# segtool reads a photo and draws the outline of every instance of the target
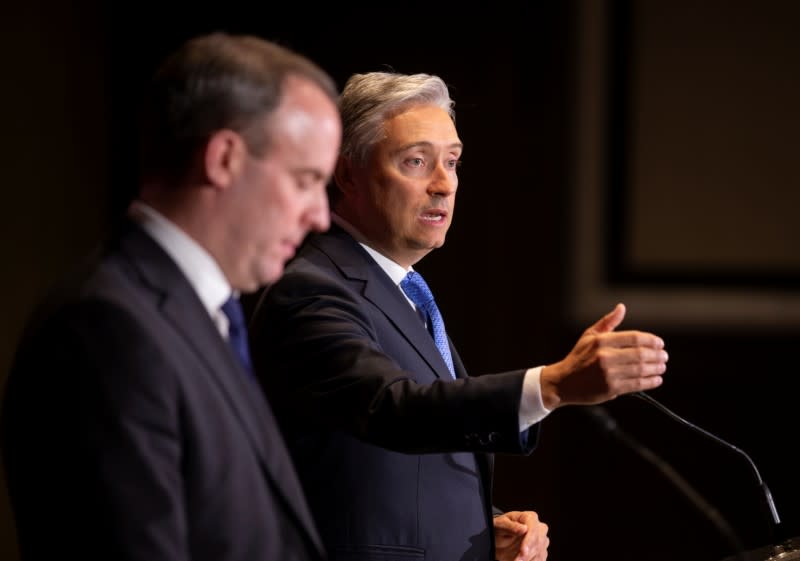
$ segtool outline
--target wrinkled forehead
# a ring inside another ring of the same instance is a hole
[[[455,124],[446,110],[434,105],[413,105],[386,118],[383,123],[383,137],[379,143],[385,146],[390,146],[394,149],[408,145],[425,144],[439,148],[461,150],[463,146],[456,129]]]

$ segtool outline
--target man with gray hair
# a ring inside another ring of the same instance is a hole
[[[446,84],[436,76],[376,72],[351,76],[340,97],[344,136],[331,197],[334,224],[330,231],[310,237],[281,280],[264,293],[255,310],[250,333],[257,372],[273,404],[331,560],[527,561],[547,559],[548,527],[531,511],[498,512],[491,506],[492,452],[527,454],[536,446],[538,422],[554,409],[567,404],[598,404],[621,394],[659,387],[668,360],[659,336],[636,331],[615,331],[626,313],[621,304],[586,330],[566,358],[550,365],[470,378],[447,334],[443,317],[428,286],[412,266],[443,242],[453,216],[462,144],[455,128],[453,106]]]

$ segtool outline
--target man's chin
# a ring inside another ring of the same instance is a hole
[[[254,272],[254,276],[250,285],[246,290],[241,290],[244,292],[254,292],[266,286],[273,284],[279,280],[284,271],[285,262],[277,260],[262,264],[261,268]]]
[[[435,249],[441,248],[444,245],[445,239],[444,237],[432,240],[425,240],[418,243],[416,249],[425,254]]]
[[[265,286],[273,284],[279,280],[283,274],[284,270],[283,264],[273,267],[262,276],[260,286],[259,288]]]

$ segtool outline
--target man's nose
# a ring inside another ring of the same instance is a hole
[[[330,226],[330,215],[328,199],[326,190],[322,188],[321,193],[314,197],[306,214],[307,222],[307,229],[320,232],[327,231]]]
[[[441,196],[448,196],[455,193],[458,185],[458,179],[455,170],[448,168],[445,163],[439,162],[434,170],[430,179],[428,190],[430,194],[435,194]]]

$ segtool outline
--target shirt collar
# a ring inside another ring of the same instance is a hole
[[[204,248],[176,225],[155,209],[141,201],[134,201],[130,208],[130,215],[162,248],[172,258],[191,284],[209,313],[214,314],[231,295],[232,289],[216,261]]]

